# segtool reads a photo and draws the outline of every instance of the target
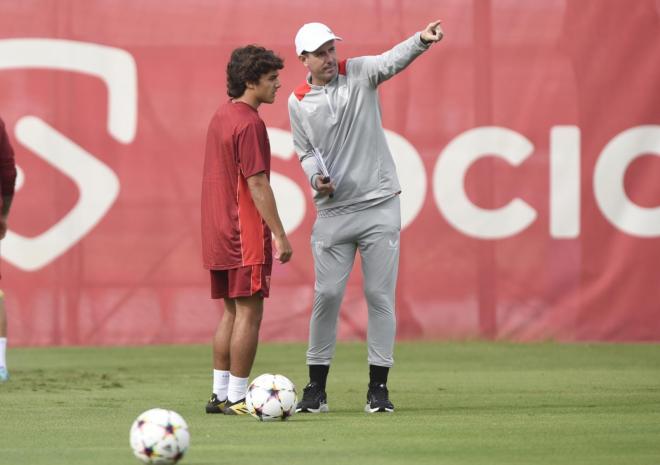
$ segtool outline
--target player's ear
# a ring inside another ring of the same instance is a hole
[[[298,58],[301,62],[303,65],[307,67],[307,60],[308,54],[307,52],[303,52],[303,54],[298,56]]]

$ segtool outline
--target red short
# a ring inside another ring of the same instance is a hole
[[[211,270],[211,295],[212,299],[227,298],[247,297],[259,293],[264,297],[269,297],[269,292],[272,268],[272,264],[265,264],[261,265],[255,265],[226,270]]]

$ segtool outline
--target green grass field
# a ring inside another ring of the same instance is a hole
[[[0,465],[139,464],[128,447],[128,429],[139,412],[157,406],[176,410],[186,418],[191,430],[191,448],[181,464],[357,464],[626,464],[660,465],[660,345],[601,345],[515,344],[468,342],[464,343],[400,343],[397,347],[397,365],[390,375],[390,391],[397,413],[372,415],[363,413],[366,391],[366,352],[364,344],[340,344],[327,388],[331,413],[323,415],[296,415],[289,422],[261,423],[249,417],[227,417],[202,413],[211,388],[210,349],[204,346],[164,346],[129,348],[40,348],[10,349],[9,358],[11,381],[0,386]],[[261,344],[252,375],[275,371],[290,377],[301,390],[306,381],[303,344]]]

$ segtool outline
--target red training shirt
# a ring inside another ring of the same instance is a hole
[[[14,154],[7,135],[4,123],[0,117],[0,191],[3,197],[8,196],[13,196],[15,188],[16,171]]]
[[[246,179],[264,171],[269,178],[271,153],[266,127],[256,110],[247,104],[230,100],[219,107],[212,119],[208,129],[202,185],[202,247],[204,268],[216,270],[229,269],[272,262],[271,232],[263,220],[252,199]]]

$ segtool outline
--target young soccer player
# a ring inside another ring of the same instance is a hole
[[[7,230],[7,221],[13,198],[15,185],[16,173],[14,154],[6,131],[4,123],[0,117],[0,190],[2,197],[2,204],[0,208],[0,240],[5,237]],[[6,357],[7,339],[7,320],[5,306],[4,292],[0,289],[0,382],[6,382],[9,378],[9,373],[7,367]]]
[[[264,300],[269,294],[272,263],[271,232],[274,240],[274,257],[282,263],[288,262],[293,252],[281,222],[269,181],[271,154],[266,127],[258,112],[259,105],[273,103],[280,84],[278,71],[283,68],[283,61],[271,51],[259,46],[250,45],[233,51],[227,67],[227,92],[230,98],[219,107],[212,119],[208,130],[202,187],[202,242],[204,266],[210,270],[212,299],[224,298],[224,313],[216,331],[213,342],[213,392],[206,406],[206,412],[239,415],[247,413],[245,402],[248,379],[256,353]]]

